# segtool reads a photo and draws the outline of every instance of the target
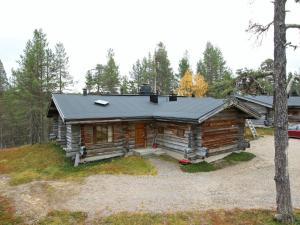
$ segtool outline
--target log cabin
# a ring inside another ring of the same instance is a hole
[[[271,126],[273,123],[274,110],[273,109],[273,96],[268,96],[262,95],[258,96],[247,95],[243,96],[234,96],[237,98],[245,104],[259,112],[262,116],[257,120],[253,120],[254,125],[258,125]],[[300,123],[300,97],[296,96],[290,96],[288,99],[288,120],[290,124],[295,124]]]
[[[141,95],[130,96],[126,95],[119,95],[111,96],[64,94],[53,94],[48,111],[48,117],[52,118],[52,128],[50,136],[60,144],[66,152],[67,157],[80,157],[80,162],[104,159],[129,154],[135,149],[148,149],[154,147],[181,155],[182,157],[190,160],[203,159],[210,156],[233,151],[244,150],[251,145],[244,137],[245,119],[258,119],[261,115],[255,110],[242,103],[236,98],[225,99],[182,97],[173,96]]]

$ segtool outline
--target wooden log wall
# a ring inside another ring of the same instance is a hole
[[[80,149],[81,140],[81,134],[80,125],[76,124],[71,125],[69,124],[67,125],[66,126],[66,156],[68,157],[75,156],[77,152],[78,153]]]
[[[149,132],[147,136],[148,141],[148,145],[153,143],[153,139],[155,135],[155,131],[157,133],[156,138],[156,142],[158,146],[172,151],[184,153],[185,149],[189,148],[189,145],[191,137],[191,126],[190,124],[180,123],[160,122],[156,122],[155,125],[154,131],[150,132],[152,128],[148,128]],[[183,135],[178,135],[178,130],[180,130],[179,134],[181,131]],[[159,130],[163,130],[163,133],[159,133]]]
[[[192,135],[193,133],[192,139],[192,143],[191,147],[194,152],[196,152],[202,150],[202,141],[201,126],[199,125],[193,125],[192,128]]]
[[[133,123],[128,123],[125,122],[121,123],[117,123],[103,124],[104,125],[112,125],[113,138],[111,142],[96,143],[94,136],[95,128],[96,124],[87,124],[81,125],[81,138],[86,147],[88,155],[103,154],[113,153],[115,152],[124,151],[124,152],[134,148],[135,146],[135,128]]]
[[[225,150],[229,151],[232,150],[238,150],[239,146],[243,146],[244,138],[244,132],[245,120],[246,114],[239,110],[234,108],[230,108],[223,111],[217,114],[211,118],[207,120],[200,125],[202,140],[201,142],[202,146],[208,148],[209,155],[216,154],[217,152],[221,152]],[[230,148],[227,147],[230,146]]]
[[[64,148],[66,147],[66,126],[63,122],[60,116],[58,118],[58,131],[57,140],[60,145]]]
[[[54,114],[51,120],[51,130],[49,134],[49,139],[52,140],[57,140],[58,136],[58,119],[59,115],[57,113],[55,116]]]
[[[300,121],[300,109],[298,108],[289,108],[288,111],[288,119],[290,123],[299,123]]]
[[[269,108],[266,107],[258,104],[247,101],[241,99],[240,101],[241,101],[248,106],[252,108],[261,114],[261,118],[252,120],[255,125],[264,125],[264,121],[267,120],[273,121],[272,120],[272,114]]]

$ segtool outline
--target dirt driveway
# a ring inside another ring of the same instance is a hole
[[[91,217],[95,215],[105,215],[122,211],[146,211],[163,212],[179,210],[230,208],[275,208],[274,163],[273,137],[269,136],[252,142],[250,151],[258,156],[251,161],[213,172],[192,174],[183,173],[176,164],[151,158],[151,162],[158,168],[158,176],[95,175],[86,178],[84,182],[78,183],[57,181],[43,182],[35,182],[15,187],[7,186],[8,178],[0,177],[0,191],[15,200],[18,212],[30,219],[45,215],[47,211],[63,209],[88,212]],[[290,174],[294,206],[300,209],[300,140],[291,139],[289,151]]]

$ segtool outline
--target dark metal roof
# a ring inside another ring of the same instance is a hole
[[[225,105],[226,101],[222,99],[206,98],[178,97],[176,101],[169,101],[169,97],[164,97],[160,96],[157,104],[150,102],[149,96],[110,96],[88,95],[87,96],[72,94],[53,94],[52,99],[60,115],[64,121],[92,120],[115,119],[135,119],[139,118],[144,119],[150,119],[154,118],[158,119],[169,120],[176,119],[176,120],[196,122],[205,115]],[[109,102],[109,104],[105,106],[100,106],[93,103],[97,100],[104,100]]]
[[[236,98],[245,100],[251,102],[261,105],[262,105],[268,108],[272,108],[273,106],[273,96],[266,96],[262,95],[258,96],[247,95],[243,96],[238,96],[237,94]],[[288,107],[300,107],[300,97],[296,96],[290,96],[288,100]]]

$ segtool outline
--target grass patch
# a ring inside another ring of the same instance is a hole
[[[12,225],[23,224],[23,222],[22,218],[15,215],[15,209],[12,203],[6,198],[2,196],[0,196],[0,224],[3,225]]]
[[[270,127],[256,127],[256,129],[258,136],[266,136],[266,135],[270,136],[274,135],[274,128]],[[250,130],[247,126],[245,129],[245,133],[244,134],[246,139],[252,140],[254,139]]]
[[[97,220],[93,223],[96,225],[147,225],[151,224],[160,225],[184,225],[188,224],[193,225],[201,224],[210,225],[273,225],[278,225],[281,224],[273,220],[275,212],[270,210],[242,210],[236,209],[227,211],[223,210],[209,211],[178,212],[174,213],[126,213],[126,212],[117,214]],[[300,218],[300,212],[299,210],[295,213],[297,222],[294,224],[299,224]]]
[[[249,161],[256,157],[253,153],[245,152],[236,153],[234,152],[229,155],[223,158],[224,160],[229,162],[232,161],[236,162],[243,161]]]
[[[156,175],[157,172],[155,168],[148,160],[135,156],[116,158],[104,161],[82,164],[77,167],[73,167],[73,162],[69,159],[65,157],[64,151],[58,146],[54,144],[39,144],[35,145],[28,145],[17,148],[14,148],[1,151],[0,170],[0,174],[9,174],[11,178],[10,183],[12,185],[16,185],[26,183],[35,180],[52,180],[61,179],[76,180],[94,174],[116,174],[139,175]]]
[[[181,170],[185,172],[191,173],[202,172],[208,172],[216,170],[215,166],[211,163],[209,163],[205,161],[201,162],[192,164],[184,164],[180,165]]]
[[[87,216],[87,214],[82,212],[78,212],[60,211],[54,211],[49,213],[48,214],[45,218],[44,218],[40,220],[37,224],[38,225],[82,225],[87,224],[85,223]]]
[[[237,163],[245,161],[249,161],[255,157],[255,155],[251,153],[247,152],[243,152],[237,153],[233,152],[222,159],[214,162],[209,163],[205,161],[197,163],[191,164],[180,165],[181,170],[185,172],[191,173],[202,172],[208,172],[213,171],[237,164]]]

